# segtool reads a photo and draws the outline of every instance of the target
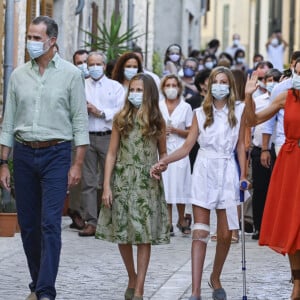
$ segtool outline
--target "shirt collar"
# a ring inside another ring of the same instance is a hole
[[[54,68],[58,68],[59,66],[60,60],[61,60],[60,56],[56,53],[49,62],[48,65],[48,67],[52,67],[53,66]],[[32,59],[30,60],[31,64],[31,68],[34,68],[38,66],[38,65],[35,59]]]
[[[213,103],[212,107],[213,105],[213,111],[214,113],[218,113],[222,112],[226,114],[227,114],[229,110],[228,111],[228,107],[226,103],[221,109],[217,109]]]

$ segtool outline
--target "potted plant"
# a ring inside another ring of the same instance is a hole
[[[11,175],[11,190],[10,192],[5,189],[1,188],[0,193],[0,237],[9,237],[14,236],[14,235],[16,231],[18,222],[17,223],[17,218],[15,198],[14,190],[13,175],[13,167],[12,160],[9,160],[9,167]]]

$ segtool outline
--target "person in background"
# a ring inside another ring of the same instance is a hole
[[[143,70],[142,64],[138,56],[133,52],[127,52],[123,54],[118,58],[113,70],[112,75],[112,79],[119,82],[123,87],[125,91],[126,92],[128,88],[129,82],[133,76],[144,71]]]
[[[100,52],[90,52],[87,61],[90,77],[85,80],[85,94],[87,110],[89,115],[89,132],[90,144],[87,151],[83,166],[81,185],[81,200],[83,208],[83,215],[86,225],[84,229],[78,233],[80,237],[94,236],[95,234],[100,204],[99,202],[98,195],[102,191],[104,171],[104,164],[111,136],[112,122],[114,115],[123,107],[125,96],[124,89],[120,83],[114,80],[107,78],[105,74],[106,62],[106,57],[104,53]]]
[[[206,250],[210,232],[210,209],[216,209],[217,215],[217,235],[216,252],[212,272],[210,276],[209,283],[213,291],[212,295],[213,299],[227,299],[226,293],[220,281],[222,271],[231,243],[232,230],[239,228],[237,205],[240,200],[240,181],[246,181],[244,133],[245,129],[244,103],[237,100],[235,84],[232,73],[228,68],[218,67],[211,72],[208,84],[208,93],[201,108],[196,109],[188,136],[182,146],[170,154],[164,157],[150,169],[150,175],[160,179],[160,173],[166,169],[168,165],[188,155],[197,139],[201,146],[194,166],[191,188],[194,222],[192,234],[192,294],[189,300],[201,300],[201,284]],[[238,159],[242,172],[239,176],[234,155],[237,150]]]
[[[279,71],[283,71],[284,67],[284,63],[283,58],[284,60],[284,53],[287,46],[288,48],[288,44],[282,37],[282,35],[281,30],[277,30],[272,33],[272,34],[266,44],[266,48],[268,57],[268,61],[269,61],[273,64],[274,68],[278,69]]]
[[[264,207],[272,171],[276,157],[273,140],[270,140],[268,145],[264,148],[262,148],[262,130],[264,123],[257,125],[253,128],[252,133],[253,138],[252,141],[253,146],[251,152],[252,181],[253,191],[252,199],[253,217],[255,231],[252,236],[252,239],[257,240],[259,239],[259,235]],[[275,85],[278,84],[282,74],[278,69],[270,69],[265,75],[263,81],[266,86],[267,91],[264,95],[259,96],[254,99],[255,108],[256,114],[270,105],[270,95]],[[267,166],[262,164],[262,160],[264,159],[265,155],[269,158]]]
[[[137,47],[135,49],[134,47],[133,53],[137,55],[140,60],[143,67],[143,71],[142,72],[147,74],[151,76],[154,80],[157,86],[158,90],[160,89],[160,80],[159,76],[152,72],[148,70],[144,67],[144,56],[142,51],[141,48]]]
[[[207,50],[208,54],[217,56],[217,53],[220,46],[220,41],[217,39],[212,39],[212,40],[208,42],[206,50]]]
[[[195,76],[198,71],[198,60],[192,57],[188,57],[190,58],[185,59],[183,63],[183,75],[181,78],[183,85],[183,96],[186,100],[192,96],[196,95],[198,91],[196,85],[195,87],[194,80]]]
[[[248,67],[246,63],[245,52],[245,51],[241,49],[237,49],[237,51],[235,53],[234,59],[234,63],[232,67],[232,69],[238,70],[242,70],[243,72],[247,73]]]
[[[278,95],[267,108],[255,114],[252,95],[257,87],[257,76],[254,74],[248,79],[246,87],[246,115],[247,121],[252,127],[265,121],[276,114],[280,109],[284,108],[284,127],[286,139],[279,152],[273,169],[264,210],[259,239],[260,246],[267,246],[278,253],[288,255],[293,282],[293,286],[290,299],[295,300],[300,298],[300,247],[299,230],[300,226],[299,209],[299,205],[300,185],[295,183],[300,182],[300,174],[299,170],[300,162],[300,100],[300,59],[297,59],[294,66],[294,73],[292,79],[292,88]]]
[[[10,190],[10,175],[7,158],[13,146],[14,179],[18,219],[20,225],[22,242],[31,278],[29,286],[31,293],[25,300],[54,300],[56,296],[55,283],[58,271],[61,247],[61,229],[62,211],[68,187],[79,184],[81,177],[81,170],[87,145],[89,145],[87,112],[85,102],[83,81],[80,71],[72,64],[64,60],[53,50],[58,34],[58,25],[52,18],[45,16],[40,16],[33,19],[28,28],[26,48],[32,60],[14,70],[10,78],[7,96],[6,106],[0,139],[1,148],[0,171],[0,183],[3,188]],[[75,157],[71,164],[71,142],[73,138],[76,149]]]
[[[241,43],[240,39],[241,39],[239,34],[235,33],[234,33],[232,37],[232,45],[227,47],[225,51],[227,53],[233,58],[235,57],[236,51],[240,49],[244,51],[245,53],[245,48]]]
[[[71,229],[80,230],[84,229],[85,223],[82,217],[82,206],[80,197],[81,191],[81,185],[80,184],[70,187],[67,202],[69,199],[69,206],[67,212],[68,216],[71,218],[72,222],[69,226]],[[82,74],[86,79],[89,75],[87,67],[87,63],[88,51],[83,49],[78,49],[73,55],[73,64],[79,68],[82,72]],[[73,144],[72,146],[72,161],[74,158],[74,156],[76,149]]]
[[[163,75],[174,74],[178,74],[181,68],[181,64],[182,54],[181,46],[177,44],[170,44],[166,50],[164,60],[164,68]]]
[[[217,62],[217,58],[214,54],[210,54],[206,56],[205,56],[203,60],[205,70],[206,69],[212,70],[215,66],[216,68]]]
[[[259,96],[265,94],[267,91],[266,86],[263,81],[264,79],[264,77],[267,71],[273,68],[273,64],[268,61],[261,61],[263,62],[259,62],[254,70],[258,78],[258,87],[256,91],[254,92],[252,96],[253,98],[254,99]]]
[[[254,55],[252,60],[253,64],[253,68],[250,69],[250,67],[247,72],[249,76],[250,74],[250,77],[252,73],[256,68],[258,64],[259,63],[263,61],[264,61],[264,57],[261,54],[257,53],[255,54]]]
[[[89,74],[87,66],[87,58],[89,53],[87,50],[83,49],[80,49],[76,51],[75,52],[73,55],[73,64],[79,68],[82,71],[84,78],[88,78],[89,76]]]
[[[172,153],[183,144],[188,133],[192,122],[192,110],[189,104],[185,103],[182,93],[183,89],[182,83],[175,73],[174,74],[166,75],[162,80],[161,85],[161,91],[166,100],[159,102],[160,110],[166,123],[166,127],[167,153]],[[189,159],[187,157],[171,165],[169,169],[163,174],[163,180],[165,192],[165,196],[168,206],[171,237],[174,233],[172,222],[172,205],[176,203],[178,214],[177,228],[185,235],[189,235],[191,230],[185,219],[185,207],[190,201],[190,195],[187,188],[190,186],[191,180],[191,173]]]
[[[128,286],[125,293],[125,300],[143,300],[144,285],[151,254],[151,245],[168,244],[170,240],[168,215],[162,182],[151,178],[149,172],[150,166],[157,161],[158,157],[162,158],[166,153],[166,144],[165,123],[159,109],[159,95],[154,81],[150,75],[139,73],[130,80],[124,107],[115,117],[113,122],[112,135],[105,166],[104,187],[102,198],[102,206],[97,227],[96,238],[111,242],[118,243],[119,250],[128,274]],[[137,268],[136,270],[133,256],[133,245],[137,246]]]
[[[218,58],[218,66],[220,66],[220,61],[224,60],[227,61],[228,68],[231,68],[233,64],[233,57],[229,54],[225,52],[224,52],[220,53],[220,54]]]

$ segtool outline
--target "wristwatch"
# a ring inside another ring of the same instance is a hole
[[[99,114],[99,118],[104,119],[106,116],[104,112],[105,111],[101,111]]]
[[[8,160],[0,159],[0,166],[5,165],[3,164],[8,164]]]

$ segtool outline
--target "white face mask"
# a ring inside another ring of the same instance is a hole
[[[211,92],[213,96],[216,100],[222,100],[227,96],[229,95],[229,85],[227,84],[220,84],[214,83],[211,88]]]
[[[238,39],[234,39],[233,42],[234,47],[235,46],[239,46],[240,44],[240,40]]]
[[[131,80],[133,77],[133,76],[137,74],[138,68],[124,68],[124,75],[127,80]]]
[[[128,96],[128,100],[136,107],[139,108],[141,106],[143,99],[143,93],[141,92],[130,92]]]
[[[271,93],[273,89],[277,84],[277,82],[267,82],[266,84],[266,88],[269,93],[271,94]]]
[[[204,65],[206,69],[212,69],[214,65],[215,64],[211,61],[207,62],[206,61]]]
[[[294,74],[293,73],[292,81],[292,85],[294,89],[300,90],[300,75]]]
[[[171,54],[170,56],[169,54],[169,59],[170,57],[171,61],[176,62],[180,59],[180,55],[178,54]]]
[[[271,44],[274,46],[278,46],[279,42],[280,41],[276,38],[274,38],[271,40]]]
[[[85,63],[81,64],[77,65],[77,66],[82,72],[85,78],[89,76],[89,71],[87,67],[87,65],[88,64]]]
[[[95,66],[90,66],[88,69],[90,75],[92,79],[97,80],[101,78],[103,76],[104,72],[103,66],[93,65]]]
[[[241,57],[237,57],[237,59],[236,59],[238,64],[244,64],[245,62],[245,58]]]
[[[39,57],[46,53],[49,50],[50,46],[48,48],[44,49],[44,44],[50,40],[48,38],[48,40],[44,42],[36,41],[27,40],[27,42],[26,47],[29,54],[32,59],[38,58]]]
[[[178,92],[177,88],[169,87],[171,88],[165,88],[164,91],[166,95],[167,99],[172,100],[173,100],[177,99],[178,93]]]

